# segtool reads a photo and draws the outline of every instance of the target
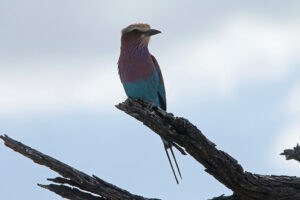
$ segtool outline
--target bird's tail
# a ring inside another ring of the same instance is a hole
[[[172,155],[176,166],[177,167],[177,171],[181,179],[182,179],[181,173],[179,167],[175,156],[172,148],[172,145],[168,142],[164,140],[163,139],[164,148],[167,155],[167,157],[169,161],[173,174],[178,185],[179,183],[178,179],[177,177],[172,163],[168,152],[168,149],[170,149]]]

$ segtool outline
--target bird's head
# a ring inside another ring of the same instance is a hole
[[[150,37],[159,33],[161,33],[159,30],[153,29],[147,24],[139,23],[135,24],[132,24],[122,29],[122,35],[121,39],[122,45],[126,43],[130,43],[135,42],[140,45],[145,45],[147,46],[150,40]]]

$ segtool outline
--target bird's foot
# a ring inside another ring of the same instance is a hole
[[[148,102],[148,103],[146,107],[147,109],[152,110],[155,105],[154,102]]]

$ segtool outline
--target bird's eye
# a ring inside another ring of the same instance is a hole
[[[139,30],[135,29],[130,32],[136,34],[140,34],[143,33]]]

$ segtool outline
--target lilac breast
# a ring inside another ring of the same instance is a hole
[[[147,79],[152,74],[155,69],[154,64],[152,60],[151,55],[148,50],[147,47],[143,48],[138,48],[132,49],[130,51],[122,50],[120,55],[118,63],[119,72],[121,77],[122,82],[133,82]]]

